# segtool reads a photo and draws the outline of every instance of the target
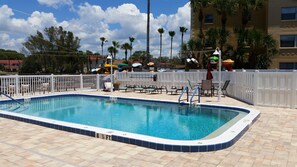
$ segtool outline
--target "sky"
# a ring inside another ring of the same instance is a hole
[[[20,51],[23,47],[22,43],[26,41],[30,35],[36,35],[37,30],[43,32],[44,28],[52,26],[62,26],[64,30],[71,31],[81,39],[79,50],[84,51],[88,50],[101,53],[101,44],[100,37],[105,37],[108,41],[104,46],[104,54],[107,54],[107,48],[112,45],[112,41],[118,41],[122,44],[128,42],[130,36],[134,37],[133,50],[135,51],[139,50],[146,51],[146,42],[147,0],[27,0],[23,1],[17,0],[0,0],[0,48]],[[190,32],[190,9],[188,0],[151,0],[150,52],[157,58],[160,53],[160,36],[158,32],[158,28],[164,28],[162,51],[162,56],[170,56],[170,37],[167,31],[176,31],[173,41],[173,56],[177,55],[181,41],[181,34],[178,28],[182,26],[188,28],[183,41],[189,40]],[[119,50],[119,57],[124,57],[124,50]]]

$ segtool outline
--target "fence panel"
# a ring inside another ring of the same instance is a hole
[[[242,101],[252,104],[255,102],[253,101],[254,95],[254,72],[237,72],[227,73],[227,75],[225,71],[225,73],[222,73],[222,81],[229,80],[230,80],[230,82],[227,91],[229,96],[233,97]]]
[[[83,81],[82,80],[83,86],[83,88],[96,89],[97,87],[97,75],[82,75]]]
[[[292,73],[288,72],[274,73],[276,72],[260,72],[259,75],[257,89],[258,87],[258,105],[270,106],[281,107],[291,107],[291,93],[295,93],[292,89],[293,83]]]

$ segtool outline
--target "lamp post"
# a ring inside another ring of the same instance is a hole
[[[111,92],[113,92],[113,70],[112,59],[113,59],[111,55],[108,55],[107,59],[110,59],[111,63],[110,61],[111,69],[110,73],[111,77]]]
[[[221,99],[221,93],[222,95],[221,86],[221,50],[218,48],[216,48],[215,53],[214,51],[213,55],[219,56],[219,81],[218,96],[218,101],[222,100]]]

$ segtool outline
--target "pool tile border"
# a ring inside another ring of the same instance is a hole
[[[208,144],[204,145],[200,144],[195,145],[187,144],[165,144],[161,142],[155,142],[138,139],[136,139],[115,134],[110,134],[102,133],[97,131],[98,128],[89,128],[94,130],[89,130],[82,128],[78,128],[82,126],[76,126],[71,123],[60,123],[63,121],[58,121],[46,122],[50,119],[42,119],[46,121],[37,120],[31,116],[23,117],[19,114],[14,115],[14,113],[10,113],[5,111],[0,111],[0,117],[33,124],[59,130],[88,136],[93,137],[125,143],[139,146],[157,150],[171,151],[182,152],[202,152],[215,151],[227,148],[233,145],[249,128],[260,116],[260,112],[256,111],[256,115],[252,121],[232,139],[228,141],[214,144]],[[63,94],[59,95],[53,95],[37,97],[31,97],[35,99],[39,99],[47,97],[73,96],[89,96],[105,98],[110,98],[107,96],[92,95],[82,94]],[[219,106],[217,105],[201,104],[201,106],[222,108],[239,110],[245,112],[249,112],[252,110],[245,108],[225,106],[221,105]],[[164,101],[154,100],[140,99],[128,98],[116,97],[119,99],[131,99],[139,101],[151,101],[156,102],[154,101],[165,103],[177,103],[172,101]],[[7,102],[5,100],[0,102]],[[16,100],[22,100],[21,98]]]

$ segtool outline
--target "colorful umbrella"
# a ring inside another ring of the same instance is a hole
[[[143,65],[140,63],[134,63],[133,62],[132,67],[139,67]]]
[[[120,63],[119,62],[118,67],[121,67],[128,66],[128,64],[124,63]]]
[[[217,61],[219,58],[217,56],[214,56],[210,57],[210,60]]]

